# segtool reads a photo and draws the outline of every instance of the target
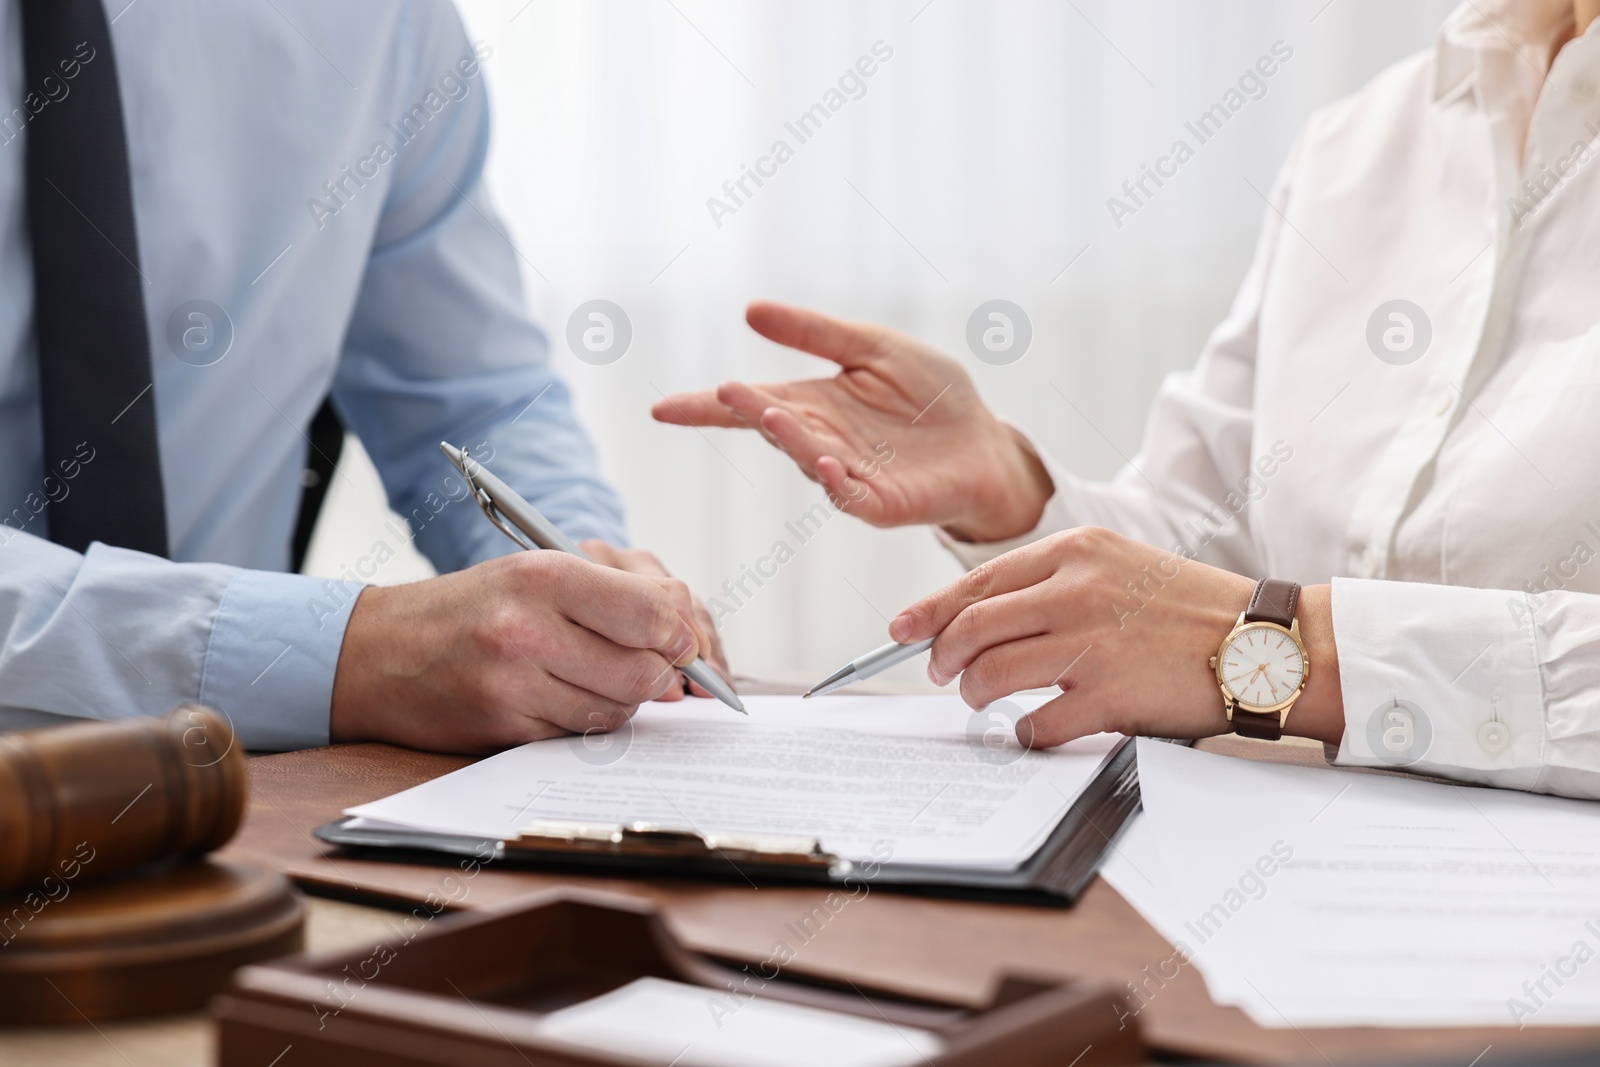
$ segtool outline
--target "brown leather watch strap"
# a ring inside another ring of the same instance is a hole
[[[1231,714],[1231,724],[1235,733],[1243,737],[1273,741],[1281,739],[1282,729],[1278,712],[1261,713],[1242,710],[1236,706]]]
[[[1266,622],[1275,624],[1287,629],[1292,628],[1301,586],[1294,582],[1268,578],[1259,581],[1244,615],[1245,622]]]

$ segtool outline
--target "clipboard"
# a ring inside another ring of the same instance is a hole
[[[1140,807],[1135,744],[1125,737],[1106,755],[1093,777],[1040,847],[1018,867],[1005,871],[892,863],[860,865],[825,852],[816,839],[705,832],[648,823],[601,825],[545,821],[530,823],[514,837],[502,839],[359,827],[351,816],[315,828],[314,836],[360,858],[410,862],[455,862],[465,856],[499,867],[722,880],[745,880],[757,884],[861,884],[902,892],[989,901],[1067,907],[1085,890],[1117,836]]]

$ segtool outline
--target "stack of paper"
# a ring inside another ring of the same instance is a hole
[[[1102,874],[1180,950],[1164,976],[1195,965],[1218,1002],[1238,1005],[1263,1026],[1600,1024],[1600,804],[1513,792],[1432,783],[1396,777],[1243,761],[1141,738],[1137,755],[1145,814],[1128,827]]]
[[[361,828],[403,829],[501,839],[538,820],[613,825],[642,821],[703,834],[782,835],[820,840],[825,851],[858,863],[922,864],[990,870],[1013,870],[1040,847],[1120,738],[1104,734],[1043,753],[1018,747],[1008,720],[971,711],[955,696],[883,697],[832,696],[806,702],[797,697],[747,697],[748,720],[707,699],[646,705],[622,731],[537,742],[513,749],[380,801],[349,809]],[[1046,698],[1016,698],[1014,715]]]

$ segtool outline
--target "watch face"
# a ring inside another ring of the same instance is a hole
[[[1269,708],[1281,704],[1292,696],[1301,683],[1305,673],[1303,656],[1295,641],[1280,628],[1263,626],[1246,628],[1237,634],[1225,647],[1219,662],[1218,673],[1223,686],[1239,704],[1257,708]]]

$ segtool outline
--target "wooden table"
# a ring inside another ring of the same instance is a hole
[[[976,1003],[1005,968],[1108,981],[1117,986],[1145,982],[1175,950],[1100,878],[1071,909],[970,902],[872,891],[830,917],[802,944],[793,932],[807,916],[818,916],[826,887],[754,887],[733,879],[720,883],[573,876],[486,868],[469,881],[459,879],[455,868],[340,857],[310,837],[310,830],[344,807],[390,794],[468,763],[465,759],[402,751],[379,745],[353,745],[261,759],[253,762],[255,803],[242,832],[224,855],[274,865],[322,893],[386,897],[405,907],[455,898],[453,906],[473,909],[564,884],[640,897],[656,902],[684,943],[700,951],[736,958],[766,959],[780,940],[795,950],[785,972],[860,980],[902,991]],[[1147,1042],[1160,1049],[1208,1058],[1267,1064],[1350,1065],[1425,1059],[1493,1067],[1529,1050],[1600,1045],[1597,1030],[1543,1028],[1341,1029],[1270,1029],[1259,1027],[1238,1009],[1214,1005],[1193,967],[1183,967],[1175,978],[1146,993],[1139,1017]],[[1320,745],[1283,745],[1231,737],[1209,739],[1202,747],[1251,758],[1324,766]]]
[[[817,909],[827,890],[815,887],[752,887],[744,884],[561,876],[487,868],[462,881],[453,868],[358,860],[333,854],[309,834],[348,805],[370,801],[466,764],[466,760],[374,745],[350,745],[252,759],[252,799],[244,827],[222,856],[285,871],[320,894],[378,897],[409,911],[428,899],[455,908],[482,907],[562,884],[639,896],[656,902],[678,934],[695,949],[734,957],[765,958],[780,939],[796,950],[791,972],[854,978],[906,991],[975,1001],[1005,968],[1108,980],[1115,985],[1144,981],[1175,950],[1099,878],[1071,910],[977,903],[900,895],[875,890],[834,914]],[[1600,1045],[1600,1031],[1555,1028],[1418,1030],[1368,1029],[1263,1029],[1237,1010],[1212,1004],[1198,975],[1188,967],[1146,995],[1139,1019],[1148,1043],[1168,1051],[1249,1063],[1347,1065],[1424,1059],[1492,1067],[1528,1050]],[[190,1017],[53,1031],[0,1031],[0,1065],[106,1064],[110,1067],[181,1067],[211,1063],[211,1030],[204,1018]],[[313,951],[362,946],[390,934],[396,912],[313,898],[307,942]],[[1320,764],[1320,749],[1227,739],[1208,741],[1206,747],[1259,758]],[[793,931],[818,914],[811,937],[801,942]]]

